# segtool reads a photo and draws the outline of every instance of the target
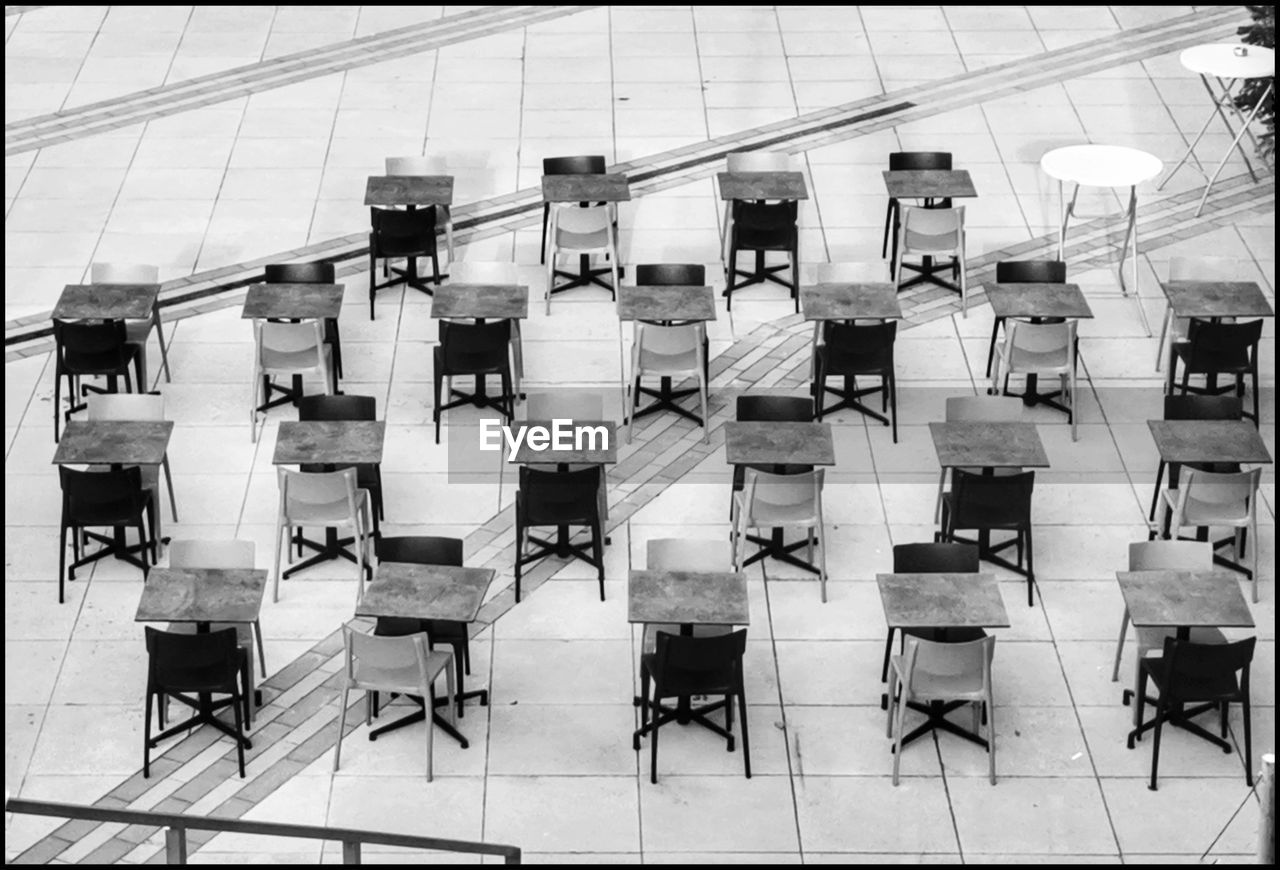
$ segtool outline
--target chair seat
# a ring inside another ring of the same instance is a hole
[[[1144,627],[1135,629],[1140,651],[1159,651],[1163,649],[1164,642],[1167,637],[1175,637],[1177,632],[1173,629]],[[1195,627],[1190,630],[1190,640],[1195,643],[1208,644],[1224,644],[1228,642],[1225,635],[1220,629],[1213,627]]]
[[[981,672],[974,672],[955,674],[937,674],[924,671],[918,664],[912,677],[912,688],[910,698],[914,700],[964,700],[966,696],[971,696],[971,700],[983,700],[983,682]],[[905,683],[907,676],[906,656],[896,655],[891,660],[891,665],[899,681]]]
[[[1040,373],[1053,372],[1064,374],[1070,373],[1071,363],[1069,350],[1064,348],[1045,352],[1037,352],[1018,347],[1010,349],[1002,348],[1001,357],[1006,360],[1008,372],[1036,372]]]
[[[962,643],[981,639],[987,636],[986,632],[981,628],[909,628],[901,630],[904,635],[923,639],[935,642]]]
[[[172,675],[165,679],[161,688],[166,694],[181,693],[214,693],[237,694],[241,691],[234,678],[228,683],[226,670],[221,663],[204,666],[184,666],[184,672],[180,676]],[[240,646],[237,656],[237,667],[242,668],[247,666],[248,652]]]
[[[817,354],[824,373],[829,376],[868,374],[876,374],[894,369],[892,347],[879,349],[869,353],[860,353],[844,348],[837,350],[824,344],[818,347]]]
[[[656,685],[654,698],[686,696],[687,695],[724,695],[734,693],[732,668],[722,672],[702,671],[690,671],[669,667],[660,686],[661,692],[659,696]],[[641,655],[641,671],[652,676],[656,674],[657,652]]]
[[[140,320],[126,320],[125,323],[127,341],[134,344],[145,343],[148,339],[153,329],[154,323],[151,319],[144,319]]]
[[[1235,349],[1223,351],[1215,351],[1201,347],[1195,368],[1188,367],[1187,371],[1191,374],[1225,373],[1225,374],[1248,373],[1252,371],[1248,353],[1243,349]],[[1189,341],[1178,341],[1173,344],[1173,353],[1187,366],[1189,362],[1191,345]]]
[[[1235,674],[1201,673],[1196,674],[1184,673],[1179,676],[1177,697],[1180,701],[1191,702],[1208,702],[1238,697],[1240,690],[1238,679]],[[1153,656],[1141,659],[1140,666],[1161,694],[1165,694],[1164,679],[1166,667],[1163,656]]]
[[[210,625],[210,632],[217,632],[229,628],[234,628],[237,633],[237,639],[242,647],[251,649],[255,642],[251,623],[227,623],[215,622]],[[165,630],[172,634],[197,634],[197,624],[190,622],[174,622],[168,624]]]
[[[390,668],[383,666],[376,668],[378,676],[375,682],[363,682],[360,662],[357,658],[354,669],[355,673],[354,684],[361,688],[410,695],[416,695],[422,688],[419,682],[419,670],[416,664],[398,668]],[[427,672],[429,679],[433,681],[452,663],[452,653],[432,651],[427,654]]]
[[[343,527],[351,525],[352,521],[347,511],[347,505],[345,501],[329,503],[308,503],[296,501],[290,504],[286,521],[293,525],[322,525],[328,527]],[[368,502],[368,490],[358,489],[356,499],[357,510],[361,508]]]
[[[562,253],[566,251],[581,252],[602,252],[610,249],[610,234],[607,228],[592,232],[581,233],[569,231],[560,226],[557,232],[553,253]]]
[[[642,347],[640,353],[640,367],[646,375],[674,375],[694,373],[699,372],[698,354],[695,348],[682,353],[672,354],[665,354],[655,353]]]
[[[262,370],[264,374],[292,374],[304,370],[316,368],[317,355],[314,348],[292,351],[275,350],[270,348],[263,348],[262,353]],[[324,357],[327,363],[330,356],[330,347],[326,344],[323,348]]]
[[[817,524],[817,518],[813,513],[813,503],[790,504],[778,505],[764,502],[757,494],[754,505],[755,514],[748,519],[747,526],[756,528],[791,525],[812,526]],[[742,492],[734,495],[738,502],[738,510],[744,510]]]
[[[467,622],[436,619],[423,620],[424,627],[433,643],[445,643],[456,640],[465,641],[469,640],[469,626]]]
[[[677,624],[668,624],[646,623],[644,627],[642,638],[642,655],[650,655],[656,652],[657,633],[662,632],[674,635],[681,634],[681,626]],[[730,634],[734,630],[732,626],[709,625],[694,625],[692,633],[693,637],[706,637]]]
[[[955,498],[953,492],[948,492],[943,495],[944,506],[953,516],[953,527],[959,529],[979,528],[1016,530],[1024,525],[1022,517],[1011,515],[1009,505],[1002,503],[985,504],[971,498],[964,503],[965,512],[959,515],[955,515]]]

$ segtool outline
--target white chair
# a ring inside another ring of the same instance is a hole
[[[1062,393],[1067,402],[1073,441],[1077,440],[1079,412],[1077,381],[1077,321],[1073,319],[1051,323],[1033,323],[1016,318],[1009,318],[1006,322],[1004,341],[997,345],[995,363],[992,370],[992,389],[999,393],[1002,376],[1006,386],[1010,374],[1058,375]]]
[[[996,742],[991,670],[995,640],[993,636],[962,643],[943,643],[907,636],[905,652],[891,658],[887,735],[894,740],[893,785],[898,786],[905,713],[909,702],[961,701],[973,703],[973,731],[979,731],[982,709],[986,711],[990,783],[996,784],[995,763]]]
[[[733,152],[726,155],[726,172],[776,172],[789,171],[793,168],[791,155],[784,152],[759,151]],[[728,249],[732,219],[732,200],[725,200],[723,217],[721,223],[722,247],[722,261],[727,264],[728,260]]]
[[[1241,272],[1241,262],[1234,257],[1171,257],[1169,265],[1169,281],[1233,281],[1239,279]],[[1156,370],[1161,372],[1169,346],[1187,338],[1189,318],[1175,316],[1172,307],[1166,302],[1166,309],[1157,346]]]
[[[807,561],[813,562],[815,537],[819,538],[819,572],[821,601],[827,602],[826,538],[824,532],[822,501],[824,474],[822,469],[796,474],[776,474],[748,467],[745,471],[743,491],[735,493],[731,508],[733,551],[733,570],[740,570],[744,562],[747,534],[750,529],[770,530],[774,528],[792,526],[804,528],[808,536]]]
[[[502,261],[474,261],[454,263],[450,252],[450,282],[462,284],[497,284],[518,285],[520,281],[519,267],[514,263]],[[513,368],[513,384],[517,396],[521,395],[521,383],[524,375],[520,319],[511,319],[511,339],[510,343]]]
[[[708,408],[708,388],[704,353],[705,327],[701,322],[671,326],[664,326],[636,321],[631,358],[631,375],[626,384],[626,405],[628,409],[627,441],[631,440],[635,416],[640,397],[639,388],[641,380],[645,375],[664,377],[694,376],[698,384],[704,443],[708,441],[709,425]]]
[[[157,302],[151,317],[143,320],[126,320],[126,337],[129,343],[138,346],[138,350],[143,383],[138,386],[140,393],[151,389],[151,382],[147,375],[146,350],[149,337],[152,330],[156,331],[161,355],[162,367],[166,382],[172,381],[167,354],[167,344]],[[147,264],[119,263],[92,263],[90,271],[90,281],[96,284],[159,284],[159,266]]]
[[[385,173],[389,176],[422,176],[451,174],[444,159],[439,157],[424,156],[385,157]],[[454,229],[450,205],[435,206],[439,220],[445,230],[447,251],[451,270],[455,261]]]
[[[945,401],[945,422],[1019,422],[1023,416],[1023,405],[1021,399],[1017,397],[981,395],[948,397]],[[940,473],[934,523],[940,525],[942,503],[948,469],[943,467]],[[996,475],[1021,473],[1019,468],[997,468],[992,470]],[[972,473],[984,473],[982,468],[961,468]]]
[[[434,684],[442,673],[446,676],[447,698],[453,699],[456,694],[452,652],[429,650],[427,633],[384,637],[366,633],[346,623],[343,627],[345,651],[338,737],[335,747],[333,771],[338,771],[351,690],[360,690],[366,693],[366,724],[372,724],[373,693],[384,692],[421,697],[426,707],[425,735],[426,739],[426,774],[428,782],[433,781]],[[456,725],[455,705],[451,702],[443,705],[450,725]]]
[[[268,377],[301,374],[315,374],[322,377],[326,396],[337,392],[336,375],[332,363],[331,346],[324,342],[324,321],[316,319],[292,323],[280,323],[259,319],[254,319],[255,348],[252,381],[251,422],[251,440],[256,442],[259,410],[269,397],[269,391],[264,387],[263,379]]]
[[[964,206],[946,209],[902,206],[898,246],[893,271],[900,291],[904,280],[902,261],[908,255],[935,257],[952,257],[957,260],[959,283],[961,291],[962,315],[967,317],[967,274]]]
[[[1258,602],[1258,567],[1257,498],[1262,469],[1225,473],[1217,473],[1184,467],[1178,489],[1168,489],[1163,492],[1163,500],[1171,513],[1170,522],[1171,536],[1177,540],[1181,526],[1202,527],[1227,527],[1235,529],[1234,554],[1237,561],[1243,561],[1246,530],[1252,554],[1250,569],[1253,602]]]
[[[884,261],[874,261],[870,262],[833,262],[815,264],[815,283],[856,283],[860,282],[875,283],[892,283],[888,263]]]
[[[373,534],[369,491],[357,487],[357,468],[350,467],[330,472],[306,472],[278,467],[279,505],[275,531],[275,549],[272,600],[278,602],[281,573],[281,540],[291,541],[294,529],[309,526],[351,531],[356,555],[357,601],[363,593],[366,567],[373,564],[372,542],[366,539]],[[286,543],[290,564],[293,558],[293,548]]]
[[[1208,542],[1155,540],[1129,544],[1129,571],[1175,570],[1180,571],[1210,571],[1214,568],[1212,547]],[[1145,627],[1134,629],[1138,644],[1134,684],[1135,689],[1138,683],[1142,659],[1153,653],[1162,654],[1166,637],[1176,637],[1176,628]],[[1114,658],[1112,682],[1118,681],[1120,665],[1130,619],[1129,608],[1125,606]],[[1189,640],[1198,643],[1226,643],[1226,637],[1220,629],[1212,627],[1192,627]],[[1133,691],[1125,690],[1123,703],[1130,704]],[[1135,706],[1135,725],[1140,724],[1137,720],[1137,711]]]
[[[690,539],[668,538],[649,540],[646,545],[646,569],[652,571],[720,572],[728,570],[732,562],[732,554],[721,541]],[[681,626],[677,624],[644,623],[642,638],[642,653],[647,654],[656,652],[656,639],[659,631],[678,636],[681,632]],[[732,633],[733,626],[707,625],[692,625],[694,637],[714,636]]]
[[[90,394],[87,398],[87,413],[89,421],[165,421],[164,398],[159,394],[114,394]],[[155,512],[155,533],[157,540],[161,539],[160,485],[159,480],[161,466],[164,472],[172,520],[178,523],[178,517],[171,470],[166,452],[160,467],[153,465],[140,465],[143,487],[151,491]]]
[[[551,290],[554,285],[556,256],[563,255],[577,256],[595,254],[604,254],[608,261],[612,279],[611,294],[616,300],[616,292],[619,282],[617,241],[612,208],[608,204],[584,207],[571,203],[552,203],[550,210],[546,257],[546,313],[550,314]]]

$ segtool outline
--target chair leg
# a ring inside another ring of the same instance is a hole
[[[426,725],[425,732],[426,754],[426,778],[429,783],[433,781],[433,739],[435,727],[431,720],[435,697],[433,685],[428,684],[423,695],[426,706]]]
[[[143,768],[144,778],[149,778],[149,767],[151,743],[151,723],[154,694],[150,685],[148,685],[146,695],[144,709],[144,764]]]
[[[898,443],[897,411],[896,410],[896,375],[890,370],[887,380],[889,398],[892,439],[893,443]]]
[[[605,574],[603,562],[603,545],[604,531],[600,520],[597,516],[591,527],[593,556],[597,564],[597,568],[600,600],[605,602]]]
[[[433,372],[433,395],[434,399],[433,410],[433,420],[435,428],[435,442],[438,446],[440,442],[440,433],[442,373],[437,370]]]
[[[1245,758],[1246,784],[1251,787],[1253,786],[1252,767],[1251,722],[1251,706],[1247,693],[1241,701],[1243,724]]]
[[[333,770],[335,773],[339,770],[342,740],[345,732],[349,701],[350,687],[344,686],[341,697],[338,726],[337,738],[335,744]],[[430,724],[428,724],[428,730],[430,730]]]
[[[744,692],[739,690],[737,700],[738,700],[741,725],[741,735],[742,751],[744,763],[744,769],[746,778],[751,778],[748,717],[748,711]]]
[[[658,737],[659,738],[660,727],[654,727],[650,734],[651,746],[651,784],[657,784]],[[662,697],[661,691],[661,687],[655,684],[654,699],[656,701]]]
[[[233,699],[231,705],[233,713],[235,729],[237,754],[239,774],[240,778],[245,778],[245,761],[243,737],[244,732],[240,699]]]
[[[890,627],[887,635],[882,666],[881,683],[886,682],[888,675],[890,661],[892,654],[895,629]]]
[[[996,726],[995,721],[993,695],[989,692],[985,706],[988,729],[989,773],[989,780],[992,785],[996,785]]]
[[[1025,537],[1026,547],[1027,580],[1028,606],[1034,606],[1035,579],[1034,575],[1033,552],[1031,527],[1027,526],[1023,533]]]
[[[1158,764],[1163,726],[1165,719],[1165,702],[1163,696],[1156,710],[1156,720],[1154,732],[1151,777],[1149,785],[1150,790],[1157,791]]]
[[[521,599],[522,562],[524,535],[521,511],[517,503],[516,510],[516,531],[515,542],[516,546],[514,574],[515,578],[515,600],[518,604]]]
[[[292,526],[278,520],[275,529],[275,544],[274,549],[272,599],[274,603],[279,601],[279,585],[282,571],[281,564],[282,536],[289,534]]]
[[[897,700],[896,713],[894,724],[894,738],[892,782],[895,787],[899,784],[900,768],[900,760],[903,746],[902,742],[905,719],[906,700],[905,696]],[[893,710],[894,700],[891,695],[890,703]]]
[[[60,533],[59,559],[58,582],[58,590],[59,604],[65,603],[65,583],[67,574],[66,567],[66,554],[65,552],[67,544],[66,539],[68,527],[64,520],[61,526]],[[73,540],[79,538],[73,531]]]
[[[1127,628],[1130,618],[1128,609],[1126,606],[1122,620],[1114,658],[1113,671],[1111,678],[1111,682],[1118,682],[1120,664],[1127,632]]]

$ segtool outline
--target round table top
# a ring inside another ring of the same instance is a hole
[[[1052,178],[1087,186],[1108,187],[1125,187],[1132,186],[1159,175],[1163,169],[1163,162],[1154,155],[1131,147],[1097,144],[1083,144],[1057,148],[1045,153],[1041,160],[1041,168]]]
[[[1226,78],[1248,79],[1275,76],[1274,50],[1267,47],[1237,44],[1205,44],[1186,49],[1180,55],[1181,64],[1192,72]]]

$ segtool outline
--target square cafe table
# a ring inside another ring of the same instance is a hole
[[[344,285],[324,283],[274,283],[262,282],[249,286],[242,308],[241,319],[262,319],[294,322],[315,319],[325,321],[325,329],[334,336],[335,367],[334,377],[336,390],[337,368],[341,363],[340,346],[337,337],[337,326],[344,296]],[[264,376],[264,395],[269,398],[257,410],[262,411],[286,403],[296,404],[303,395],[302,375],[294,374],[290,388],[275,385],[268,376]],[[270,401],[271,391],[280,392],[282,397]]]
[[[144,584],[134,622],[174,622],[195,623],[197,633],[208,633],[213,622],[245,623],[257,626],[267,580],[267,571],[258,569],[170,568],[154,568]],[[245,748],[253,747],[250,739],[241,737],[232,729],[214,716],[215,710],[231,703],[231,699],[215,704],[209,693],[200,693],[195,715],[190,720],[174,726],[153,738],[158,741],[191,728],[194,724],[209,724],[231,737],[243,742]],[[261,704],[260,692],[255,691],[256,703]]]
[[[543,175],[541,183],[544,202],[548,204],[577,202],[584,205],[592,203],[613,203],[631,200],[631,196],[627,179],[624,173]],[[599,276],[611,273],[609,268],[591,269],[589,254],[580,254],[579,274],[554,269],[552,285],[548,293],[553,294],[576,287],[595,284],[616,293],[616,288]],[[553,284],[555,276],[567,279],[565,283],[558,285]]]
[[[834,443],[830,424],[814,422],[754,421],[729,421],[724,424],[726,452],[726,460],[729,464],[753,467],[772,467],[773,473],[784,473],[786,465],[835,466]],[[782,528],[774,527],[770,539],[747,535],[749,541],[761,545],[761,550],[744,560],[743,567],[767,557],[780,560],[814,573],[820,573],[816,567],[792,554],[797,549],[808,546],[807,537],[788,545],[784,541]]]
[[[453,200],[454,179],[453,175],[432,175],[384,176],[368,176],[363,205],[372,206],[405,206],[411,209],[421,206],[451,205]]]
[[[1033,282],[989,282],[984,288],[995,317],[989,349],[986,373],[990,377],[999,327],[1009,318],[1022,318],[1037,324],[1052,320],[1079,319],[1092,319],[1094,315],[1083,293],[1075,283]],[[1027,390],[1021,397],[1026,405],[1044,404],[1069,414],[1069,408],[1053,400],[1061,391],[1039,394],[1036,389],[1038,378],[1037,373],[1027,373]]]
[[[893,284],[877,282],[834,282],[802,286],[800,290],[800,306],[805,320],[814,322],[812,345],[811,380],[816,376],[816,355],[825,321],[852,321],[862,319],[883,321],[900,319],[904,316]],[[860,397],[882,391],[882,387],[856,389],[853,376],[845,376],[842,388],[823,387],[824,395],[830,393],[838,397],[839,401],[823,410],[823,414],[831,413],[844,408],[850,408],[887,424],[888,420],[884,415],[857,401]]]
[[[977,193],[968,170],[952,170],[930,169],[926,170],[885,170],[883,176],[888,196],[893,200],[914,199],[922,200],[925,208],[933,207],[936,200],[944,199],[977,197]],[[938,271],[950,270],[950,264],[935,264],[931,256],[925,255],[920,265],[903,262],[901,267],[920,273],[914,278],[897,286],[899,290],[927,281],[957,293],[961,290],[956,284],[935,276]],[[892,236],[891,262],[896,261],[897,241],[897,225],[891,228]]]
[[[726,264],[730,235],[730,227],[735,203],[747,201],[763,202],[770,200],[793,202],[809,199],[804,173],[797,171],[727,172],[716,173],[720,197],[726,204],[724,223],[724,253]],[[756,250],[753,271],[737,270],[731,279],[739,277],[746,279],[741,285],[731,280],[722,295],[729,296],[733,289],[770,280],[780,284],[795,292],[791,284],[777,277],[777,273],[791,267],[786,265],[769,267],[765,266],[765,251]]]
[[[68,422],[56,449],[51,463],[57,465],[108,465],[115,469],[137,465],[157,466],[163,463],[174,426],[173,421],[89,421],[73,420]],[[143,552],[144,544],[126,545],[124,528],[117,528],[110,537],[92,532],[86,532],[87,537],[104,545],[98,552],[88,555],[71,565],[71,571],[109,555],[114,556],[147,571],[147,564],[132,554]],[[157,503],[152,509],[159,512]]]
[[[631,570],[628,579],[628,621],[633,624],[679,624],[681,635],[692,635],[693,625],[734,626],[750,624],[747,578],[740,572],[699,572]],[[673,720],[685,724],[692,720],[727,739],[730,735],[726,730],[707,718],[708,714],[725,706],[724,700],[693,709],[688,696],[680,698],[674,710],[663,707],[655,701],[653,705],[654,717],[646,728],[634,731],[633,745],[638,751],[640,737]]]
[[[490,319],[506,319],[511,321],[513,351],[516,357],[517,375],[522,371],[520,320],[527,318],[529,293],[527,285],[507,284],[474,284],[449,282],[436,287],[432,300],[430,316],[434,319],[474,319],[478,325]],[[451,395],[470,400],[475,407],[493,407],[502,412],[501,398],[492,401],[487,394],[485,375],[475,375],[475,392],[469,394],[454,388]]]
[[[667,326],[681,323],[716,321],[713,289],[709,286],[689,285],[624,285],[619,288],[617,306],[620,320]],[[638,392],[655,400],[647,406],[632,411],[636,419],[663,410],[670,410],[701,425],[703,421],[699,415],[677,404],[676,400],[698,393],[697,388],[674,390],[671,376],[661,376],[659,389],[639,386]],[[705,350],[706,340],[704,332],[703,341]]]
[[[1130,619],[1135,628],[1173,628],[1179,640],[1188,641],[1192,627],[1250,628],[1255,626],[1254,618],[1234,576],[1224,572],[1195,572],[1153,570],[1136,572],[1118,571],[1117,577]],[[1168,722],[1193,733],[1228,751],[1234,749],[1229,744],[1191,722],[1189,718],[1214,709],[1215,705],[1204,706],[1183,711]],[[1154,720],[1140,724],[1129,735],[1130,749],[1137,736],[1154,726]]]
[[[162,369],[167,380],[171,380],[167,352],[167,343],[159,316],[158,298],[161,284],[136,284],[93,283],[65,285],[50,318],[59,321],[84,320],[151,320],[155,328],[161,352]],[[141,380],[147,383],[146,367],[140,357]]]
[[[375,465],[381,462],[385,435],[385,421],[284,421],[280,423],[272,461],[273,465],[321,465],[333,467],[344,467],[361,464]],[[286,579],[299,571],[324,561],[341,557],[355,563],[357,557],[345,548],[354,542],[354,538],[338,539],[336,528],[326,527],[326,540],[322,545],[298,535],[290,540],[294,546],[305,546],[317,551],[316,555],[283,571]]]
[[[1167,308],[1157,349],[1157,371],[1163,363],[1165,339],[1172,335],[1174,318],[1196,318],[1216,322],[1232,317],[1257,318],[1274,317],[1274,309],[1255,282],[1247,281],[1182,280],[1162,282],[1161,287],[1167,299]],[[1170,378],[1173,372],[1173,365],[1170,359]],[[1210,374],[1211,381],[1217,380]],[[1172,354],[1172,337],[1170,350]]]
[[[891,645],[894,631],[913,629],[1008,628],[1010,623],[995,575],[983,573],[924,573],[920,574],[877,574],[877,580]],[[961,706],[963,702],[942,703],[936,702],[926,705],[913,703],[910,707],[928,715],[928,720],[903,738],[903,746],[934,729],[944,730],[986,747],[987,740],[954,724],[945,718],[946,713]],[[886,708],[888,699],[886,695],[882,699],[882,708]]]
[[[472,623],[477,618],[488,589],[496,573],[493,569],[468,568],[459,566],[380,562],[374,580],[368,586],[356,607],[356,616],[380,617]],[[425,721],[425,701],[423,709],[372,731],[370,739],[417,722]],[[463,701],[478,696],[482,705],[488,705],[488,690],[466,692],[459,672],[457,704],[459,717],[463,714]],[[467,749],[468,740],[445,719],[433,711],[433,721]],[[436,707],[450,703],[450,698],[437,699]]]

